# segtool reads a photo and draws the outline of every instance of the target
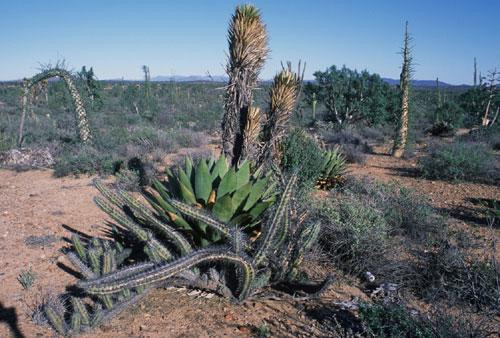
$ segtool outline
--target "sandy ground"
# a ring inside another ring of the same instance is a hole
[[[34,337],[54,336],[53,332],[47,327],[35,325],[30,319],[34,307],[45,294],[52,292],[60,293],[76,279],[64,269],[64,265],[71,266],[61,252],[61,248],[68,245],[65,239],[70,236],[70,228],[92,235],[101,235],[107,218],[93,203],[91,198],[98,193],[91,185],[91,177],[55,179],[50,170],[38,170],[19,173],[7,170],[0,171],[0,337],[16,336]],[[209,299],[192,294],[191,290],[179,289],[157,290],[137,305],[125,311],[108,324],[85,336],[92,337],[176,337],[253,336],[260,325],[266,325],[274,336],[323,336],[328,334],[322,331],[317,321],[321,317],[316,310],[329,303],[350,300],[354,297],[367,298],[359,289],[335,283],[321,301],[269,300],[249,301],[241,305],[235,305],[216,296]],[[455,223],[479,232],[486,242],[491,240],[491,236],[498,236],[498,229],[494,232],[486,232],[483,221],[468,199],[472,197],[493,198],[500,199],[500,187],[469,183],[453,184],[445,182],[421,180],[413,175],[415,160],[400,160],[384,155],[384,148],[378,148],[378,155],[369,155],[365,165],[350,165],[350,174],[357,176],[368,176],[385,181],[395,181],[427,194],[438,209],[449,212]],[[31,266],[37,277],[32,289],[24,290],[17,280],[18,274]],[[36,243],[43,235],[50,243]]]

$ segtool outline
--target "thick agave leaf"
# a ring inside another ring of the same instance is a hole
[[[235,209],[240,209],[241,204],[242,204],[249,195],[251,192],[252,188],[252,184],[253,183],[249,182],[244,185],[235,191],[232,197],[233,204],[235,207]]]
[[[206,206],[212,189],[212,180],[207,164],[205,160],[201,159],[198,164],[195,174],[195,193],[196,199],[199,199],[203,201]]]
[[[235,209],[236,209],[232,199],[229,195],[226,194],[226,195],[221,198],[218,199],[213,207],[212,211],[217,218],[218,219],[223,222],[227,222],[233,217]]]
[[[246,159],[238,168],[237,172],[236,173],[236,189],[238,189],[249,182],[250,178],[250,164]]]
[[[193,164],[191,158],[188,156],[186,156],[185,161],[185,172],[187,177],[190,178],[192,177],[193,171]]]
[[[222,198],[223,196],[236,190],[237,184],[237,179],[235,171],[232,167],[227,172],[222,179],[222,180],[219,185],[217,192],[218,198]]]
[[[196,199],[193,187],[190,179],[182,168],[178,168],[177,175],[169,179],[169,186],[172,190],[175,188],[177,193],[174,195],[180,195],[180,196],[184,202],[194,204],[196,203]],[[175,191],[170,191],[171,195]]]
[[[179,186],[180,191],[179,191],[181,196],[184,201],[191,204],[195,204],[197,202],[193,191],[191,190],[182,183],[180,183]]]
[[[215,160],[213,156],[212,155],[208,161],[207,166],[209,170],[209,172],[212,168],[215,162]]]
[[[215,180],[218,176],[221,180],[222,179],[229,169],[226,159],[224,155],[221,155],[215,164],[211,174],[213,180]]]
[[[264,177],[264,178],[257,180],[253,185],[247,200],[242,210],[247,211],[252,208],[255,204],[263,195],[267,187],[267,185],[269,181],[269,177]]]

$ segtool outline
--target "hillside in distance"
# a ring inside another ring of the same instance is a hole
[[[161,76],[155,76],[150,80],[157,82],[227,82],[229,78],[225,75],[215,75],[211,76],[207,75],[195,75],[181,76],[177,75],[173,76]],[[436,80],[412,80],[411,82],[414,87],[436,87]],[[439,85],[441,88],[450,87],[467,87],[470,86],[465,84],[457,85],[453,85],[445,82],[439,81]],[[382,78],[382,80],[391,85],[399,85],[399,79],[386,78]],[[272,79],[261,79],[262,82],[270,82]],[[315,80],[306,80],[306,82],[313,81]]]

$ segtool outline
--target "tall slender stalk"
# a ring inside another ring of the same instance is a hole
[[[404,38],[404,45],[402,50],[403,62],[400,78],[400,117],[398,134],[395,141],[392,155],[398,158],[403,155],[407,145],[409,129],[409,98],[412,58],[410,54],[411,50],[410,44],[411,40],[408,30],[408,22],[406,22]]]

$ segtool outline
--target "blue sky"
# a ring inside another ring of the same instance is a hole
[[[228,22],[235,6],[245,2],[210,0],[161,1],[99,0],[73,1],[1,0],[0,5],[0,81],[33,76],[40,64],[63,59],[75,70],[83,65],[92,66],[100,79],[118,78],[141,79],[141,65],[148,64],[152,75],[204,75],[208,71],[214,75],[223,74],[227,48],[226,33]],[[271,0],[251,2],[260,8],[270,36],[270,57],[260,77],[270,79],[280,67],[280,60],[297,61],[301,59],[307,62],[306,78],[312,78],[313,71],[326,69],[330,65],[346,65],[351,68],[366,69],[386,77],[398,78],[402,56],[398,54],[402,41],[404,23],[407,19],[414,39],[415,79],[434,79],[438,76],[443,81],[455,84],[472,83],[473,56],[477,57],[480,70],[485,74],[487,70],[500,65],[500,0],[460,1],[443,0],[393,1],[334,1]]]

